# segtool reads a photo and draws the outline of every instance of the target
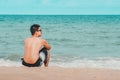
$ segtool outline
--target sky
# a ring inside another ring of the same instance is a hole
[[[53,14],[60,15],[81,15],[98,14],[111,14],[109,15],[113,14],[118,15],[120,14],[120,0],[0,0],[0,14],[27,14],[48,15],[55,15]]]

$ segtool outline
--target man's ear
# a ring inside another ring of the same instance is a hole
[[[37,30],[35,33],[36,36],[37,32]]]

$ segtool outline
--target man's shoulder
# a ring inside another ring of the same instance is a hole
[[[26,38],[23,40],[26,41],[30,39],[30,37]]]
[[[28,37],[23,40],[27,40],[31,38],[29,37]]]
[[[45,39],[41,38],[40,37],[40,41],[45,42],[43,41],[47,41]]]

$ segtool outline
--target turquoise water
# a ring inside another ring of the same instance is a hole
[[[30,36],[30,32],[29,31],[30,25],[34,24],[35,23],[40,24],[43,32],[43,34],[42,38],[44,38],[50,43],[52,47],[51,52],[51,58],[50,65],[52,66],[56,65],[64,67],[94,67],[111,68],[120,69],[120,16],[118,15],[0,15],[0,66],[21,66],[20,59],[23,55],[23,41],[25,38]]]

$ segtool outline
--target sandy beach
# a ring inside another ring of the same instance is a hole
[[[21,66],[23,67],[0,67],[0,80],[120,80],[120,70],[107,69],[103,69],[97,68],[99,69],[89,68],[70,68],[54,67],[46,67],[48,68],[42,67],[37,67],[33,68],[33,67],[31,68],[25,67]]]

